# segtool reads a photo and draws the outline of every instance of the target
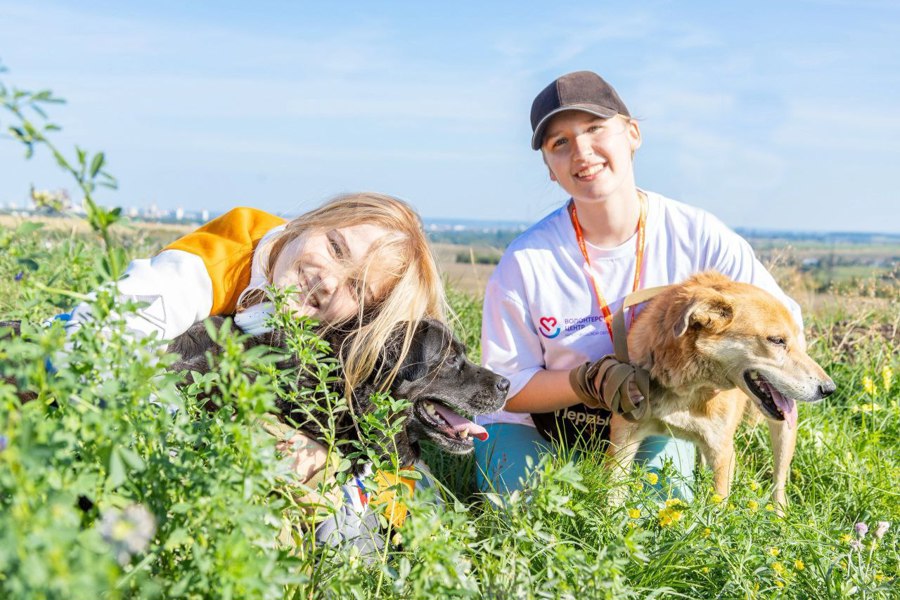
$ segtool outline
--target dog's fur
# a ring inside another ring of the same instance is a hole
[[[753,285],[735,282],[719,273],[705,272],[694,276],[653,298],[636,320],[627,338],[630,362],[651,372],[650,416],[634,424],[619,415],[613,415],[610,428],[610,450],[623,473],[629,469],[640,441],[649,435],[665,434],[695,442],[705,463],[713,469],[715,491],[724,497],[729,493],[735,467],[734,434],[749,403],[767,418],[774,456],[774,499],[779,509],[786,504],[785,488],[796,442],[796,401],[817,402],[835,391],[835,384],[807,354],[803,334],[785,306],[769,293]]]
[[[445,451],[458,454],[471,452],[474,444],[469,434],[475,435],[484,430],[452,413],[478,415],[497,411],[503,406],[509,386],[508,380],[472,363],[465,357],[465,349],[446,326],[435,320],[423,320],[415,332],[410,350],[389,390],[392,397],[410,400],[411,406],[395,418],[404,418],[400,432],[391,440],[380,440],[380,445],[387,450],[396,451],[402,465],[412,464],[420,455],[420,440],[428,439]],[[342,412],[335,428],[338,439],[357,439],[358,431],[354,421],[358,415],[372,411],[374,406],[370,398],[380,387],[377,373],[387,374],[397,363],[401,341],[399,331],[383,350],[374,375],[353,391],[351,411]],[[220,349],[210,338],[204,325],[199,322],[173,341],[169,349],[183,358],[172,366],[172,370],[208,372],[207,353],[216,354]],[[279,408],[286,421],[319,440],[323,438],[319,424],[309,417],[309,406],[301,408],[281,401]],[[261,345],[284,347],[284,335],[277,331],[247,340],[248,346]],[[326,329],[322,336],[336,351],[348,332],[345,328]],[[298,367],[296,357],[288,357],[277,365],[283,369]],[[335,381],[331,390],[343,394],[343,384]],[[296,373],[301,383],[310,377],[298,369]],[[223,318],[214,316],[214,326],[220,326]],[[315,395],[308,400],[315,403]]]

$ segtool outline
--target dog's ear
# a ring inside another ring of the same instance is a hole
[[[704,329],[711,333],[720,332],[730,324],[734,316],[734,309],[732,304],[726,296],[706,290],[692,297],[685,307],[680,318],[675,323],[674,332],[675,338],[683,335],[690,329]]]
[[[413,336],[409,350],[398,372],[398,379],[405,381],[414,381],[423,377],[428,374],[428,357],[430,338],[429,324],[426,320],[425,322],[420,323]]]
[[[445,360],[454,341],[453,335],[447,326],[436,320],[428,318],[423,320],[418,326],[412,339],[410,349],[399,371],[398,378],[407,381],[414,381],[427,375]]]

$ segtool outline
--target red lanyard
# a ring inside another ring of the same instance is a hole
[[[575,231],[577,242],[588,267],[588,274],[592,283],[597,301],[604,318],[605,323],[610,335],[610,341],[613,337],[612,326],[613,314],[603,296],[597,281],[594,276],[584,238],[582,229],[577,216],[574,200],[569,203],[568,209],[572,224]],[[645,194],[640,194],[640,214],[637,231],[636,263],[632,293],[639,289],[641,277],[644,251],[647,210],[647,200]],[[632,310],[631,321],[633,325],[634,312]]]

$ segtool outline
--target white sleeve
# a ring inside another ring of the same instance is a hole
[[[212,281],[200,256],[179,250],[167,250],[149,259],[137,259],[130,263],[123,277],[118,283],[119,302],[131,301],[147,305],[135,312],[124,315],[127,329],[138,338],[155,333],[162,339],[172,339],[187,330],[191,325],[208,317],[212,308],[213,296]],[[84,321],[91,318],[90,304],[83,303],[76,307],[65,329],[77,328]]]
[[[511,398],[521,391],[534,375],[545,368],[543,352],[538,333],[534,328],[523,301],[514,295],[500,280],[498,272],[489,281],[485,294],[483,310],[481,347],[482,351],[482,364],[492,371],[509,379],[510,389],[507,397]]]
[[[715,269],[734,280],[755,285],[767,291],[780,300],[789,310],[802,331],[803,327],[802,315],[798,303],[784,293],[771,274],[757,258],[750,244],[712,215],[706,213],[706,223],[704,229],[703,257],[704,261],[703,269]]]

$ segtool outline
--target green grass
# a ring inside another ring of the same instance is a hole
[[[608,505],[610,481],[601,456],[589,453],[574,462],[564,457],[541,461],[524,491],[508,498],[475,494],[472,457],[450,457],[429,449],[425,457],[447,490],[442,504],[421,493],[409,501],[413,511],[392,547],[371,562],[349,551],[312,547],[308,520],[284,491],[284,475],[273,458],[272,443],[253,424],[272,407],[273,395],[264,378],[252,384],[241,373],[253,362],[231,341],[219,370],[195,387],[209,386],[227,400],[224,412],[206,413],[192,391],[177,393],[149,344],[130,341],[117,330],[105,336],[86,330],[55,377],[44,373],[43,356],[57,355],[64,341],[58,328],[35,330],[29,342],[1,343],[0,365],[3,375],[39,392],[38,400],[21,406],[11,384],[0,385],[0,598],[630,598],[896,598],[898,572],[900,405],[897,314],[887,306],[863,302],[849,289],[826,304],[830,309],[807,317],[811,352],[838,384],[838,391],[825,402],[801,406],[798,443],[788,490],[790,505],[783,519],[768,509],[772,463],[765,427],[742,427],[736,440],[740,461],[732,495],[721,501],[712,494],[708,473],[699,473],[694,503],[667,507],[648,490],[639,471],[627,481],[628,499],[622,509]],[[83,293],[97,288],[103,252],[95,238],[25,228],[0,231],[0,317],[38,323],[78,301],[64,290]],[[478,356],[479,301],[451,290],[458,329],[474,357]],[[147,256],[158,248],[158,240],[128,235],[121,242],[130,256]],[[275,538],[288,525],[297,526],[293,545],[278,545]],[[147,398],[183,407],[174,418]],[[138,534],[149,513],[154,526],[146,541]],[[873,533],[881,520],[893,524],[879,541]],[[871,531],[860,540],[853,526],[864,521]],[[110,301],[101,294],[101,312]]]

